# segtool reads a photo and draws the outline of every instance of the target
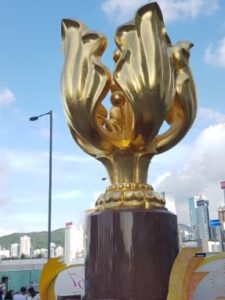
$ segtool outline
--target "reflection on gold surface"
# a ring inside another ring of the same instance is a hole
[[[133,207],[160,208],[164,207],[165,203],[161,196],[147,183],[148,166],[152,157],[173,147],[183,138],[193,123],[196,113],[196,99],[194,83],[188,62],[192,44],[188,42],[182,42],[172,45],[165,29],[161,12],[157,3],[150,3],[139,9],[132,21],[123,25],[117,29],[115,36],[116,49],[113,56],[115,63],[115,69],[112,76],[106,67],[101,63],[100,58],[106,47],[107,42],[105,37],[99,33],[89,31],[85,25],[75,20],[62,20],[62,46],[65,59],[62,75],[62,91],[64,108],[69,128],[74,139],[85,152],[93,156],[104,164],[108,172],[111,184],[96,202],[96,210]],[[103,106],[102,101],[109,91],[112,107],[108,110]],[[168,122],[169,128],[163,135],[158,133],[164,121]]]

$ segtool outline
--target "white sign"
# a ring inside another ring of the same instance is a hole
[[[59,273],[56,279],[54,287],[55,294],[56,298],[57,296],[61,296],[84,295],[84,266],[76,266],[72,265],[72,266]]]

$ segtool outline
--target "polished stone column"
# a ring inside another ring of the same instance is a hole
[[[86,224],[87,243],[86,248],[87,251],[85,267],[85,286],[86,294],[85,299],[90,300],[157,300],[166,300],[170,273],[172,266],[178,252],[177,216],[165,210],[154,210],[134,209],[132,210],[120,210],[97,212],[87,215]]]

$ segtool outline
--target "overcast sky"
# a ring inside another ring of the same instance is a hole
[[[29,122],[29,117],[47,112],[52,109],[54,113],[52,228],[63,227],[68,220],[80,224],[84,215],[84,210],[91,207],[99,192],[104,190],[109,182],[100,180],[108,175],[101,164],[82,152],[74,142],[68,131],[63,113],[60,92],[60,79],[63,62],[63,56],[61,50],[61,18],[71,18],[80,20],[93,30],[104,33],[108,38],[109,45],[103,57],[104,63],[112,70],[112,53],[114,49],[113,37],[117,26],[133,17],[136,8],[147,2],[136,0],[95,0],[77,1],[41,0],[37,1],[23,0],[17,1],[9,0],[1,2],[0,17],[0,35],[1,39],[0,54],[0,235],[13,232],[47,230],[48,178],[48,161],[49,119],[47,115],[34,122]],[[198,101],[198,116],[191,130],[178,146],[165,153],[153,158],[149,171],[149,182],[158,192],[165,191],[175,195],[179,223],[189,224],[187,197],[202,193],[210,202],[210,217],[216,219],[218,207],[223,204],[223,194],[220,188],[220,181],[225,180],[225,4],[224,0],[162,0],[158,1],[163,13],[168,34],[173,43],[183,39],[193,42],[195,47],[191,49],[191,57],[190,62],[197,89]]]

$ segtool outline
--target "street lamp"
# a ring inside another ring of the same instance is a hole
[[[39,118],[43,116],[48,115],[50,116],[50,133],[49,150],[49,183],[48,202],[48,259],[50,259],[51,237],[51,211],[52,193],[52,138],[53,120],[52,111],[47,112],[47,113],[36,116],[30,117],[29,121],[35,121],[39,119]]]

